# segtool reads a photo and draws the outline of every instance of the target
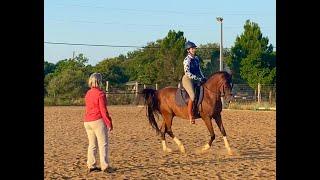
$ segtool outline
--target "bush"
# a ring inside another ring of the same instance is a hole
[[[232,109],[249,110],[255,110],[264,109],[268,110],[272,107],[274,107],[272,103],[271,105],[267,102],[261,102],[260,104],[257,102],[233,102],[227,105],[227,109]]]
[[[107,98],[108,104],[109,105],[127,105],[134,104],[136,103],[136,99],[135,94],[108,94]]]
[[[60,97],[56,98],[50,97],[45,97],[44,100],[44,105],[47,106],[83,106],[85,105],[85,101],[84,98],[77,98],[73,99]],[[136,104],[136,105],[140,102],[136,99],[135,94],[108,94],[107,99],[108,106],[109,105],[127,105]]]
[[[47,106],[84,106],[85,104],[84,98],[71,99],[65,98],[57,98],[49,97],[45,97],[44,100],[44,105]]]

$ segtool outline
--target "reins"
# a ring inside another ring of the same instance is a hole
[[[201,85],[211,92],[218,95],[219,97],[220,95],[220,93],[214,92],[216,91],[210,90],[205,84]]]

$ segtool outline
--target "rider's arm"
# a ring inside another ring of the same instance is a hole
[[[201,79],[205,78],[205,77],[202,72],[200,66],[200,61],[198,57],[197,57],[199,65],[199,70],[201,77],[202,75]]]

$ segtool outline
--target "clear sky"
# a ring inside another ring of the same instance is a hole
[[[90,44],[95,44],[129,46],[145,46],[149,42],[153,42],[166,36],[169,30],[182,31],[187,39],[197,44],[220,43],[220,25],[215,18],[219,16],[223,17],[223,46],[229,48],[234,45],[236,36],[243,33],[243,26],[247,19],[256,23],[260,26],[263,36],[267,36],[271,45],[276,46],[276,0],[219,0],[162,0],[160,1],[152,0],[44,0],[44,42],[56,42]],[[44,43],[44,60],[54,63],[62,59],[71,58],[74,51],[75,54],[82,53],[89,58],[89,64],[94,65],[106,58],[116,57],[121,54],[126,54],[127,52],[137,50],[137,48],[103,47],[89,46],[77,46],[48,44]]]

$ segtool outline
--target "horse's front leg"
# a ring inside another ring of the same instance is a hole
[[[218,115],[214,118],[219,128],[219,129],[223,136],[224,143],[229,155],[232,155],[233,154],[230,147],[228,142],[227,137],[222,121],[221,115]]]
[[[206,125],[208,130],[209,130],[210,135],[210,139],[208,143],[201,149],[202,151],[203,152],[204,152],[210,148],[212,144],[213,140],[214,142],[215,137],[214,128],[213,130],[212,122],[210,117],[204,117],[201,119],[203,119]]]

